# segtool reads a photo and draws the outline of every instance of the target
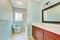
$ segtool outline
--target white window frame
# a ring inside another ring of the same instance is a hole
[[[16,12],[15,11],[14,17],[14,21],[23,21],[23,13],[19,12],[20,13]]]

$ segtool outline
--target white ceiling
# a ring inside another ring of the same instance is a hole
[[[18,8],[22,8],[26,9],[27,7],[27,0],[10,0],[12,5],[14,6],[12,7]],[[18,6],[17,1],[21,1],[23,5],[19,5]]]

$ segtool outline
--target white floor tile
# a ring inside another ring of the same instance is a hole
[[[15,35],[14,33],[10,39],[11,40],[26,40],[26,33],[24,32],[16,34]]]

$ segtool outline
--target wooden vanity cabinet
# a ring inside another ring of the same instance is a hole
[[[35,26],[32,26],[32,35],[35,40],[60,40],[60,35],[54,33],[44,29],[39,28]]]
[[[41,29],[37,27],[33,26],[32,29],[32,34],[34,39],[37,40],[43,40],[43,29]]]
[[[44,40],[56,40],[52,38],[47,35],[44,35]]]
[[[58,35],[52,32],[45,30],[44,31],[44,40],[60,40],[60,35]]]
[[[55,35],[48,33],[50,32],[44,31],[44,40],[55,40],[55,38],[53,38],[54,36]],[[53,35],[53,36],[52,36],[52,35]]]

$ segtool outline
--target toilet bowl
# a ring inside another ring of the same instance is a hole
[[[17,33],[21,31],[21,27],[13,27],[15,33]]]

